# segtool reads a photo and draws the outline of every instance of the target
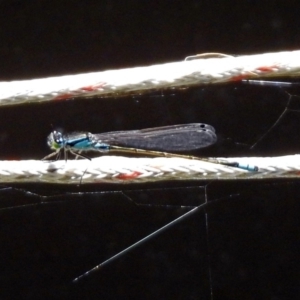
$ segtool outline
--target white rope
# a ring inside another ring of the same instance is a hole
[[[216,83],[234,81],[245,79],[258,78],[267,78],[277,76],[299,76],[300,66],[300,51],[272,53],[255,55],[232,57],[199,59],[188,61],[183,61],[145,67],[140,67],[83,74],[55,77],[40,79],[6,82],[0,82],[0,105],[9,105],[30,102],[38,102],[54,100],[60,100],[79,97],[104,96],[116,96],[131,92],[140,92],[148,90]]]
[[[131,158],[116,156],[104,156],[90,160],[85,159],[79,160],[74,160],[49,162],[32,160],[18,161],[0,161],[0,183],[33,182],[56,183],[66,184],[105,183],[137,183],[170,180],[225,180],[248,179],[287,178],[299,178],[300,174],[300,155],[289,155],[291,156],[273,157],[223,158],[217,158],[231,162],[235,162],[259,166],[259,170],[255,172],[248,171],[237,168],[195,160],[179,158],[167,158],[163,157],[149,158]]]

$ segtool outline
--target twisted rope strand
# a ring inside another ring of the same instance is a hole
[[[138,183],[171,180],[225,180],[248,179],[287,178],[299,178],[300,174],[300,155],[290,155],[279,157],[255,157],[233,158],[217,158],[226,161],[255,165],[259,167],[258,173],[244,170],[237,168],[201,161],[179,158],[167,158],[163,157],[147,158],[131,158],[116,156],[104,156],[90,160],[74,160],[50,162],[32,160],[18,161],[0,161],[0,183],[33,182],[38,182],[64,184],[92,183]]]
[[[235,81],[254,78],[267,78],[277,76],[299,76],[300,68],[300,51],[292,51],[290,52],[269,53],[263,54],[234,57],[212,58],[205,58],[144,67],[140,67],[83,74],[28,80],[5,82],[0,82],[0,105],[10,105],[31,102],[38,102],[54,100],[61,100],[79,97],[106,96],[116,96],[132,92],[140,92],[148,90],[190,86],[196,85]]]

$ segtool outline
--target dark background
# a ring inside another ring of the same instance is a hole
[[[62,186],[35,184],[3,186],[0,192],[0,299],[297,299],[300,293],[299,254],[299,198],[300,186],[297,180],[208,182],[200,181],[123,185],[96,185]],[[233,55],[296,50],[300,48],[298,1],[201,1],[80,1],[37,1],[1,0],[0,5],[0,77],[1,81],[63,75],[183,60],[186,56],[206,52],[219,52]],[[184,123],[203,122],[214,126],[218,135],[218,144],[193,155],[214,156],[271,156],[299,153],[300,91],[297,86],[289,89],[279,87],[253,86],[238,83],[201,87],[178,91],[155,91],[144,95],[105,99],[73,100],[57,103],[33,104],[0,108],[0,159],[40,159],[49,153],[45,140],[53,126],[68,131],[81,130],[95,133],[116,130],[135,129]],[[172,228],[76,284],[71,283],[74,278],[189,210],[181,206],[194,206],[210,202],[202,211]],[[253,145],[272,125],[288,105],[286,113],[271,133],[252,149]]]

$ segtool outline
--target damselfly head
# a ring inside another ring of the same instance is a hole
[[[63,135],[62,133],[57,131],[52,131],[54,132],[51,132],[47,139],[47,143],[49,147],[53,150],[61,149],[63,147],[64,141]]]

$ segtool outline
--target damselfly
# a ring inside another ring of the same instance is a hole
[[[250,171],[256,171],[259,169],[255,166],[243,165],[236,163],[230,163],[214,158],[202,158],[186,155],[171,153],[168,152],[180,152],[196,150],[213,145],[217,140],[215,129],[209,125],[201,123],[190,123],[192,124],[175,125],[138,130],[124,131],[119,131],[97,134],[77,132],[69,134],[63,134],[57,131],[53,131],[48,137],[48,145],[54,152],[44,158],[47,159],[55,155],[60,155],[63,151],[66,160],[68,151],[74,155],[86,157],[80,153],[83,151],[97,151],[102,153],[115,152],[123,152],[151,156],[175,157],[182,158],[201,160],[212,163],[221,164],[228,166],[241,168]]]

